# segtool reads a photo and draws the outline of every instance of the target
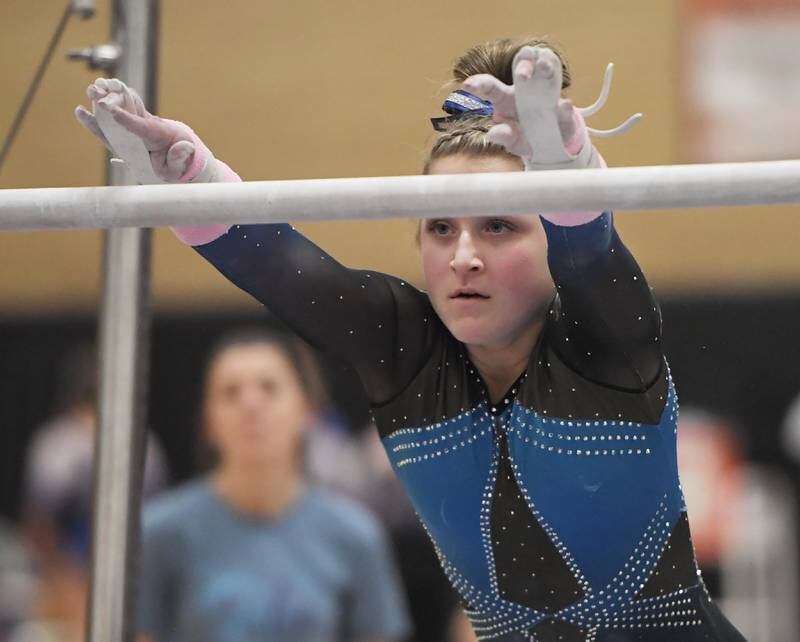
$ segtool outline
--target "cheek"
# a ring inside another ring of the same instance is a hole
[[[216,438],[219,433],[224,432],[224,428],[228,426],[230,422],[230,413],[225,411],[220,404],[211,404],[211,406],[207,409],[206,418],[210,433]]]
[[[423,275],[425,280],[426,289],[430,295],[436,296],[438,286],[439,288],[444,282],[444,278],[449,274],[450,270],[451,257],[448,253],[437,248],[423,246],[421,250]]]
[[[236,442],[235,427],[236,423],[229,410],[218,407],[209,411],[207,417],[207,432],[210,442],[215,446],[224,450],[228,449]]]
[[[302,397],[298,395],[285,394],[275,405],[270,419],[272,424],[281,431],[283,438],[290,440],[303,431],[306,425],[308,417],[308,409]]]
[[[521,245],[516,247],[510,247],[495,257],[493,268],[494,276],[504,285],[503,290],[512,301],[524,306],[550,292],[553,286],[546,258],[546,246],[537,247],[536,251],[532,252],[529,245]]]

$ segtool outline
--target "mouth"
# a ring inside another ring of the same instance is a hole
[[[453,300],[485,300],[490,298],[489,296],[473,290],[465,289],[463,290],[459,290],[451,294],[449,298]]]

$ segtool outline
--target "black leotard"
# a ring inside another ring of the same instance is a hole
[[[437,550],[444,569],[460,595],[480,639],[582,642],[742,641],[742,637],[711,602],[697,569],[676,464],[677,399],[661,349],[660,313],[640,269],[616,233],[609,213],[585,225],[564,228],[544,221],[548,242],[548,263],[557,288],[546,323],[523,374],[503,398],[493,403],[463,344],[456,340],[437,317],[426,294],[395,277],[344,267],[288,225],[243,225],[196,249],[234,283],[258,299],[311,344],[352,364],[362,379],[386,450]]]

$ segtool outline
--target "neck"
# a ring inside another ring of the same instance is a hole
[[[214,474],[212,484],[221,497],[238,512],[255,517],[273,517],[282,513],[298,500],[304,489],[303,479],[294,463],[283,465],[277,463],[240,465],[223,462]]]
[[[516,379],[520,377],[527,367],[531,353],[538,339],[544,324],[544,319],[540,319],[512,340],[492,345],[468,345],[467,349],[471,360],[480,373],[487,387],[491,403],[498,403]]]

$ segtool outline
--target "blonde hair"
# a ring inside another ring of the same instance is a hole
[[[513,84],[513,75],[512,64],[517,53],[523,46],[542,47],[550,49],[558,56],[563,68],[562,90],[568,88],[571,83],[571,77],[566,57],[560,49],[543,38],[529,38],[520,40],[500,39],[485,42],[468,49],[453,64],[451,85],[459,85],[469,77],[478,74],[490,74],[506,84]],[[493,124],[491,117],[485,116],[466,116],[453,122],[435,141],[427,155],[423,168],[423,173],[428,175],[432,163],[438,158],[459,154],[478,157],[491,156],[503,156],[519,160],[501,146],[488,142],[486,135]]]

